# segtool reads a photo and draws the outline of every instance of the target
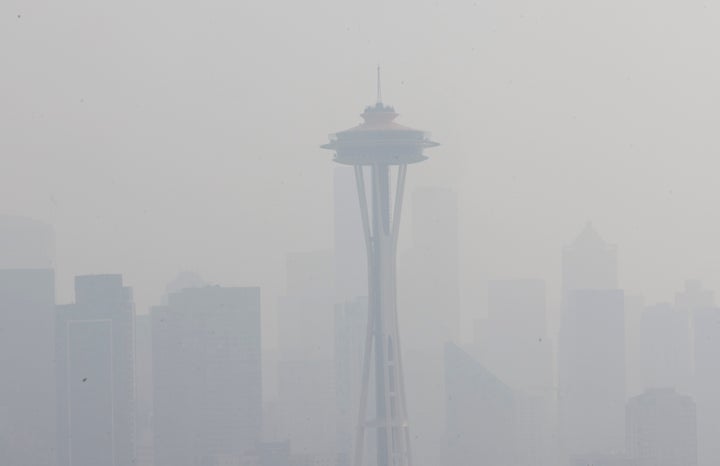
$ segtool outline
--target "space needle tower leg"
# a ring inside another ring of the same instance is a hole
[[[371,206],[368,205],[364,170],[361,165],[354,166],[364,234],[367,248],[369,305],[360,397],[358,423],[355,442],[354,466],[362,466],[366,428],[376,428],[377,466],[411,466],[411,457],[401,353],[396,304],[396,254],[406,169],[406,164],[398,165],[393,201],[391,190],[391,167],[385,164],[373,164],[368,169],[370,173]],[[375,419],[367,420],[367,406],[371,365],[374,369],[375,389]]]

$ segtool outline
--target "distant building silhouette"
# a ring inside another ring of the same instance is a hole
[[[498,466],[516,466],[518,459],[517,436],[518,432],[517,421],[516,402],[513,390],[501,381],[466,352],[453,343],[448,343],[445,348],[446,442],[445,463],[450,465],[483,464]]]
[[[627,405],[627,452],[635,466],[697,466],[697,447],[696,414],[695,402],[688,396],[679,395],[674,389],[651,389],[641,395],[631,398]]]
[[[623,292],[619,290],[576,290],[569,295],[563,318],[560,341],[559,402],[560,442],[565,456],[570,458],[591,453],[604,453],[622,450],[624,435],[625,375],[625,350],[623,300]]]
[[[411,224],[412,247],[400,253],[398,261],[398,317],[403,348],[406,385],[414,388],[406,394],[409,411],[412,415],[412,434],[415,466],[429,466],[443,461],[442,453],[444,448],[442,441],[443,427],[437,420],[445,417],[443,373],[443,349],[446,342],[458,342],[460,322],[459,281],[459,209],[457,193],[447,188],[426,186],[413,190],[411,200]]]
[[[720,310],[716,307],[713,291],[706,289],[698,280],[688,280],[685,284],[685,288],[675,296],[675,309],[689,318],[691,330],[692,348],[692,363],[694,378],[691,391],[697,404],[698,438],[698,465],[703,466],[714,466],[720,464],[720,443],[716,440],[720,430],[720,356]]]
[[[365,346],[368,310],[367,298],[358,298],[336,306],[335,315],[335,383],[337,414],[337,436],[338,466],[349,466],[352,460],[353,442],[357,426],[362,369],[363,351]]]
[[[564,295],[573,290],[606,290],[618,288],[618,273],[617,250],[615,246],[605,243],[592,225],[588,223],[572,244],[564,249],[562,259],[562,283]]]
[[[690,392],[692,385],[692,350],[690,320],[689,313],[677,309],[671,304],[661,304],[646,308],[641,317],[639,334],[641,354],[640,370],[643,375],[644,389],[658,388],[671,388],[685,394]]]
[[[153,407],[153,391],[152,344],[152,323],[150,314],[135,315],[135,389],[136,449],[137,465],[142,466],[153,466],[154,455],[153,450],[154,431],[152,423]]]
[[[262,408],[261,336],[260,289],[255,287],[213,287],[189,288],[170,294],[167,306],[152,308],[152,319],[154,390],[155,466],[198,466],[240,463],[244,458],[256,456],[255,449],[260,439]]]
[[[617,289],[617,257],[616,248],[605,243],[589,223],[572,244],[563,251],[562,271],[563,283],[563,310],[558,347],[558,375],[559,439],[562,464],[586,455],[606,454],[622,450],[624,437],[624,417],[626,389],[624,292]]]
[[[458,196],[453,190],[436,187],[423,187],[414,191],[412,198],[412,248],[402,253],[399,260],[399,317],[402,322],[401,334],[404,347],[408,349],[441,353],[445,343],[449,341],[457,342],[459,338],[460,313],[459,292],[459,267]]]
[[[2,269],[0,273],[0,356],[0,373],[2,377],[0,384],[0,465],[30,465],[51,466],[56,464],[56,376],[54,368],[55,350],[54,342],[55,302],[54,273],[52,269],[38,269],[12,270]]]
[[[51,226],[36,220],[18,216],[0,215],[0,269],[54,269],[54,258],[55,254],[54,233]]]
[[[334,219],[335,303],[342,303],[367,294],[367,255],[365,249],[360,209],[356,189],[355,175],[352,167],[337,164],[334,168]]]
[[[720,443],[717,436],[720,431],[720,308],[715,307],[698,308],[693,312],[694,318],[694,349],[695,387],[693,391],[697,405],[698,437],[698,457],[700,466],[714,466],[720,463]]]
[[[333,318],[335,305],[333,285],[334,271],[334,257],[331,250],[286,254],[286,293],[280,297],[277,310],[278,340],[281,360],[293,360],[308,359],[331,361],[333,356]]]
[[[131,289],[124,286],[121,275],[88,275],[75,278],[75,304],[58,306],[56,331],[58,388],[58,449],[60,466],[104,466],[132,464],[135,460],[134,341],[134,307]]]
[[[279,357],[277,362],[279,439],[289,439],[293,461],[318,462],[336,461],[337,450],[336,407],[335,399],[334,328],[335,297],[334,282],[335,263],[332,251],[325,250],[287,254],[286,294],[280,298],[277,312]]]

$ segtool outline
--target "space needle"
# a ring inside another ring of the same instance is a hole
[[[361,115],[364,121],[353,128],[330,135],[330,142],[321,147],[334,151],[334,162],[353,166],[354,170],[367,253],[368,287],[368,314],[361,380],[358,421],[354,445],[353,466],[362,466],[366,431],[373,429],[376,434],[377,466],[412,466],[412,461],[400,340],[398,326],[396,287],[396,255],[407,165],[426,160],[422,150],[439,145],[429,139],[428,133],[398,124],[394,121],[398,115],[393,108],[381,102],[380,72],[378,67],[377,98],[375,105],[368,106]],[[371,370],[375,386],[375,409],[369,414],[367,409]]]

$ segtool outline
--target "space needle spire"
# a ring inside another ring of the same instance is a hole
[[[425,132],[400,125],[393,120],[398,116],[393,107],[382,104],[379,66],[377,72],[377,101],[375,105],[367,107],[362,115],[363,123],[330,136],[330,142],[321,147],[334,151],[334,161],[354,168],[367,255],[368,285],[368,314],[362,370],[358,419],[355,438],[353,466],[364,466],[365,433],[374,429],[376,438],[376,466],[412,466],[412,460],[397,309],[396,280],[396,264],[397,246],[407,165],[425,160],[424,149],[437,146]],[[367,410],[372,370],[374,385],[374,409]]]

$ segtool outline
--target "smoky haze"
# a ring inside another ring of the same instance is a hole
[[[3,0],[0,11],[0,355],[0,463],[69,466],[353,465],[368,320],[375,310],[367,285],[368,262],[353,169],[333,162],[334,152],[321,149],[329,135],[361,124],[360,112],[376,103],[376,67],[382,67],[382,101],[400,113],[395,122],[423,130],[440,145],[427,150],[428,161],[409,165],[397,251],[397,310],[413,464],[712,466],[720,463],[720,395],[720,315],[713,295],[720,287],[720,224],[715,213],[718,141],[715,135],[720,76],[720,4],[639,0],[592,2],[563,0],[529,1],[264,2],[253,0],[70,2]],[[382,466],[382,442],[371,425],[365,434],[363,466]],[[380,381],[370,375],[367,416],[373,425]]]

